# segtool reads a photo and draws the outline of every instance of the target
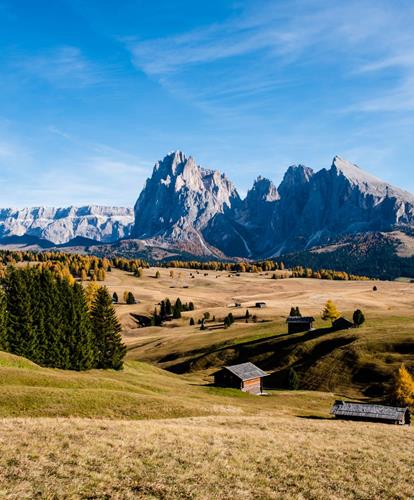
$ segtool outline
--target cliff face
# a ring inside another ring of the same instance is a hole
[[[191,157],[187,159],[180,151],[169,155],[155,166],[152,177],[148,181],[135,206],[135,226],[131,236],[142,239],[152,239],[197,255],[222,254],[229,256],[260,258],[275,256],[287,252],[327,243],[341,234],[352,234],[367,231],[386,231],[397,226],[414,225],[414,198],[411,194],[389,185],[339,157],[335,157],[330,168],[316,172],[302,165],[289,167],[278,189],[269,180],[259,177],[249,191],[245,199],[241,200],[231,182],[221,173],[200,168]]]
[[[199,167],[191,157],[186,157],[182,152],[175,152],[168,155],[155,165],[152,176],[147,181],[135,205],[135,225],[132,232],[132,238],[155,240],[162,243],[174,245],[186,251],[209,255],[214,253],[214,249],[210,248],[209,242],[204,239],[203,230],[216,215],[232,210],[241,203],[240,197],[231,182],[222,174],[217,171],[207,170]]]

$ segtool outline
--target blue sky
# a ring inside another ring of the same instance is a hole
[[[259,173],[278,183],[289,164],[303,163],[317,170],[330,165],[333,156],[337,153],[387,181],[414,192],[414,3],[410,0],[339,0],[211,0],[207,2],[181,0],[117,0],[0,0],[0,162],[1,206],[63,205],[92,203],[132,206],[154,163],[171,150],[180,149],[194,157],[201,165],[226,172],[243,194]]]

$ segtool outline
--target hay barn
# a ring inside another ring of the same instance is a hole
[[[397,407],[372,404],[355,403],[344,401],[335,401],[331,411],[334,416],[339,419],[363,421],[376,422],[403,425],[410,425],[410,412],[408,407]]]
[[[236,388],[244,392],[247,392],[253,394],[262,394],[263,390],[263,378],[269,375],[263,371],[252,363],[248,362],[246,363],[224,367],[219,371],[214,374],[214,381],[215,385],[223,387]]]

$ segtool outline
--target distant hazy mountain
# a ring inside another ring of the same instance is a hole
[[[389,185],[339,157],[335,157],[330,168],[316,172],[302,165],[289,167],[278,189],[269,180],[259,177],[243,201],[232,184],[222,173],[200,168],[194,160],[180,152],[170,154],[155,165],[152,177],[148,180],[135,205],[135,225],[131,236],[153,245],[177,249],[195,255],[205,256],[223,255],[235,257],[264,258],[327,244],[344,235],[376,231],[389,231],[396,228],[414,227],[414,195]]]
[[[65,243],[76,237],[83,237],[98,241],[111,242],[129,236],[134,220],[133,210],[129,208],[93,206],[75,207],[71,206],[64,208],[52,208],[42,207],[18,209],[0,209],[0,238],[11,236],[33,236],[59,244]]]

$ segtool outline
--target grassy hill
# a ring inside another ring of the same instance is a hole
[[[411,498],[414,494],[411,477],[414,461],[411,447],[406,444],[413,440],[413,428],[336,421],[329,418],[329,408],[334,396],[329,393],[272,391],[269,397],[254,397],[235,391],[201,386],[196,374],[179,376],[142,363],[128,362],[123,372],[99,371],[77,373],[41,368],[24,359],[0,353],[0,441],[2,449],[0,456],[0,498],[40,498],[225,498]]]
[[[235,364],[251,360],[272,375],[266,379],[266,387],[275,389],[287,387],[289,370],[293,368],[301,378],[300,388],[311,390],[334,392],[348,397],[381,399],[387,396],[395,374],[402,362],[414,369],[414,339],[412,331],[413,318],[409,317],[378,316],[369,318],[367,325],[362,328],[336,332],[332,332],[319,322],[317,331],[291,335],[286,334],[286,326],[279,322],[261,323],[252,327],[238,324],[226,331],[221,343],[214,332],[189,334],[182,343],[164,337],[162,346],[159,338],[150,342],[131,344],[128,355],[129,359],[148,359],[176,373],[192,373],[207,374],[224,364]],[[232,331],[233,339],[229,338]]]
[[[40,367],[23,358],[0,352],[0,417],[76,417],[122,419],[151,419],[214,415],[225,415],[229,413],[252,415],[262,411],[274,413],[279,401],[285,401],[276,411],[296,415],[307,415],[328,416],[330,405],[334,398],[333,394],[277,391],[267,398],[259,398],[230,389],[221,389],[205,385],[202,379],[196,376],[185,377],[176,375],[145,363],[133,361],[127,362],[124,370],[119,372],[110,370],[93,370],[86,372],[75,372]]]
[[[336,421],[330,418],[329,409],[336,395],[311,391],[270,391],[269,397],[254,397],[235,390],[205,386],[205,370],[177,375],[142,362],[128,361],[123,371],[93,371],[82,373],[43,368],[19,357],[0,352],[0,498],[36,498],[235,498],[378,498],[389,497],[408,498],[414,495],[411,473],[414,463],[411,447],[406,444],[413,440],[413,428]],[[275,342],[277,337],[247,342],[242,338],[232,344],[234,350]],[[204,363],[203,356],[195,362]]]

